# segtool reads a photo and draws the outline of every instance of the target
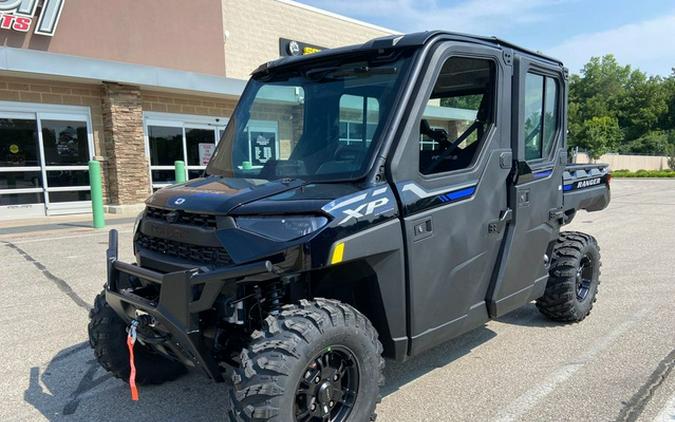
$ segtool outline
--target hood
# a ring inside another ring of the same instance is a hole
[[[278,194],[301,186],[305,183],[299,179],[286,179],[274,181],[259,179],[230,178],[219,176],[209,176],[209,177],[192,180],[186,183],[161,189],[156,192],[147,200],[145,204],[165,208],[177,209],[194,212],[226,214],[240,205]]]
[[[339,197],[355,192],[359,189],[351,184],[325,183],[307,183],[299,179],[283,179],[271,181],[263,179],[228,178],[221,176],[210,176],[205,178],[195,179],[183,184],[168,187],[158,190],[146,201],[147,205],[163,208],[177,209],[197,213],[222,214],[262,214],[297,213],[319,211],[323,205]]]

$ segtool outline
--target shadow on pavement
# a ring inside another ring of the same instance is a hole
[[[159,386],[139,386],[140,398],[138,402],[131,401],[128,385],[119,379],[114,378],[98,365],[87,342],[83,342],[63,350],[54,357],[43,371],[36,367],[31,368],[29,375],[29,385],[24,394],[24,401],[30,404],[50,421],[117,421],[121,420],[146,421],[152,420],[173,421],[225,420],[226,414],[225,386],[210,381],[197,372],[192,372],[177,381]]]
[[[483,326],[438,346],[422,354],[402,363],[391,361],[386,361],[385,374],[385,385],[382,390],[382,395],[386,396],[395,392],[402,386],[420,377],[433,370],[444,366],[463,356],[468,354],[476,347],[494,338],[497,334],[485,326]]]
[[[530,303],[508,314],[496,319],[496,321],[507,324],[531,327],[558,327],[564,325],[564,324],[550,320],[541,314],[534,303]]]
[[[43,371],[37,367],[31,368],[29,375],[29,386],[24,393],[24,400],[36,409],[49,420],[88,421],[149,420],[175,421],[182,420],[224,420],[226,413],[225,384],[216,384],[195,371],[176,381],[159,386],[140,386],[140,401],[134,403],[130,400],[128,384],[114,378],[98,365],[87,342],[81,342],[61,351],[54,357]],[[382,390],[383,396],[390,395],[406,384],[438,368],[443,367],[468,354],[475,348],[497,336],[495,332],[483,326],[402,363],[387,361],[385,372],[386,383]],[[533,326],[557,326],[539,314],[534,305],[528,306],[499,319],[502,323]]]

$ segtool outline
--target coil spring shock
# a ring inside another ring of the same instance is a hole
[[[269,286],[269,290],[267,292],[265,303],[266,304],[265,308],[268,313],[273,314],[278,314],[281,310],[281,299],[283,295],[281,282],[274,282]]]

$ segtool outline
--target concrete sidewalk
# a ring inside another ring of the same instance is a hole
[[[4,235],[15,235],[24,233],[47,232],[58,230],[88,229],[93,230],[91,214],[76,214],[74,215],[54,216],[25,219],[0,220],[0,238]],[[118,214],[105,214],[106,225],[117,225],[133,223],[136,217],[122,217]]]

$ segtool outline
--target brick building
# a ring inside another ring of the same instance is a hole
[[[102,161],[104,172],[104,199],[110,211],[119,212],[136,209],[152,191],[173,182],[173,161],[185,160],[190,178],[199,177],[246,83],[247,75],[263,62],[288,54],[308,54],[319,49],[358,43],[394,32],[288,0],[142,0],[18,0],[0,3],[0,219],[84,212],[90,210],[87,163],[92,157]],[[264,113],[256,117],[256,130],[278,140],[278,155],[286,155],[293,122],[266,121]]]

